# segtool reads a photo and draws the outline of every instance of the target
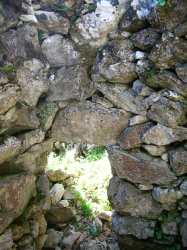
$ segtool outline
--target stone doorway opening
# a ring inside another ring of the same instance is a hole
[[[109,183],[112,176],[110,163],[106,147],[86,144],[70,144],[55,142],[54,151],[49,154],[45,173],[49,181],[49,191],[52,203],[52,206],[46,214],[46,218],[48,223],[48,238],[44,246],[44,249],[55,249],[59,247],[62,249],[92,249],[92,247],[99,249],[102,245],[103,249],[119,250],[117,240],[111,228],[112,210],[107,194]]]

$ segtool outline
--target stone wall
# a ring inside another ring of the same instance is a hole
[[[125,0],[114,1],[110,0],[77,0],[5,0],[0,3],[0,163],[0,249],[37,250],[42,249],[46,238],[47,223],[44,215],[51,205],[50,197],[42,191],[46,176],[43,174],[49,152],[53,150],[55,140],[71,143],[87,143],[107,146],[113,174],[108,191],[109,199],[115,211],[113,218],[113,229],[118,234],[120,242],[128,249],[167,249],[179,249],[187,246],[187,122],[186,118],[187,106],[187,0],[150,1],[136,0],[131,1]]]

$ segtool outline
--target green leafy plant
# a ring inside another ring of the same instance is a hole
[[[89,161],[95,161],[100,160],[103,156],[105,152],[105,147],[101,146],[97,146],[99,147],[95,147],[89,150],[88,151],[85,156],[85,159]]]
[[[1,67],[0,68],[0,72],[7,73],[12,73],[16,71],[16,70],[15,66],[10,64],[11,65],[5,65]]]
[[[90,217],[92,214],[91,204],[83,198],[80,192],[79,191],[75,191],[74,196],[75,194],[75,199],[79,202],[81,210],[82,210],[82,215],[85,217]]]
[[[38,30],[38,39],[40,44],[41,44],[45,37],[45,33],[41,30]]]

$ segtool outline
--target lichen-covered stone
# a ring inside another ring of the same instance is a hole
[[[163,96],[161,96],[152,101],[154,102],[152,104],[149,108],[149,110],[147,114],[148,118],[161,124],[171,128],[176,128],[177,126],[184,125],[186,122],[186,115],[187,111],[185,105],[182,103],[178,101],[178,102],[173,101],[168,99]]]
[[[157,41],[160,37],[159,33],[154,29],[150,28],[146,28],[148,29],[144,29],[138,32],[133,34],[131,38],[132,41],[135,47],[141,50],[148,50],[152,48],[156,43]]]
[[[93,68],[93,70],[92,77],[93,81],[101,82],[106,81],[117,83],[127,84],[136,79],[135,63],[133,62],[134,56],[134,54],[132,48],[132,44],[130,41],[126,40],[121,40],[117,41],[111,41],[104,49],[101,53],[101,54],[96,61],[96,63]]]
[[[80,65],[74,65],[76,66],[67,67],[63,67],[59,69],[56,73],[55,78],[55,80],[51,82],[49,91],[48,100],[51,101],[61,101],[80,100],[85,99],[91,95],[94,89],[89,78],[89,76],[87,72],[87,68]]]
[[[35,11],[35,15],[37,20],[37,27],[41,30],[53,32],[58,33],[67,34],[69,30],[70,26],[70,23],[68,19],[66,18],[65,18],[59,14],[54,12],[38,10],[39,11]]]
[[[147,130],[143,136],[143,142],[145,142],[147,144],[152,144],[160,146],[165,145],[179,141],[183,141],[187,139],[187,128],[183,127],[171,128],[159,124],[155,126],[154,126]]]
[[[152,192],[153,198],[157,201],[163,204],[169,204],[167,205],[174,203],[175,203],[183,197],[183,195],[180,190],[170,189],[165,188],[155,187]]]
[[[2,44],[4,51],[4,55],[6,55],[7,59],[13,63],[20,58],[25,58],[23,59],[30,58],[38,58],[40,55],[40,48],[38,38],[38,33],[36,27],[28,24],[21,27],[19,27],[16,31],[15,29],[11,29],[8,31],[0,35],[0,40]]]
[[[122,133],[119,138],[119,142],[120,147],[127,150],[128,149],[139,147],[142,143],[142,142],[141,138],[143,134],[144,134],[146,130],[152,126],[152,125],[151,121],[150,123],[145,123],[138,125],[132,126],[125,129]]]
[[[78,51],[75,49],[73,44],[71,40],[65,39],[62,35],[56,34],[51,36],[50,36],[44,40],[41,46],[43,54],[44,54],[47,59],[49,63],[52,67],[69,66],[75,65],[79,63],[80,59],[80,55]]]
[[[11,230],[8,230],[3,233],[5,234],[0,235],[0,249],[3,250],[7,250],[12,249],[12,248],[14,244],[12,236],[12,234]]]
[[[140,217],[153,218],[157,218],[163,210],[161,206],[152,199],[151,193],[144,193],[131,184],[122,180],[117,177],[113,177],[110,181],[109,187],[108,190],[108,196],[113,208],[118,212],[121,214],[130,214],[131,216]]]
[[[47,75],[47,69],[41,61],[37,59],[31,59],[33,60],[25,61],[22,66],[17,69],[17,79],[18,83],[21,88],[22,100],[26,103],[31,106],[36,106],[40,97],[41,96],[47,93],[48,89],[48,83],[46,75]]]
[[[178,148],[170,151],[169,154],[169,161],[171,166],[173,170],[176,174],[178,176],[182,175],[187,173],[187,151],[186,149],[181,147],[182,148]]]
[[[178,63],[182,63],[186,61],[187,59],[187,45],[185,40],[181,38],[181,39],[176,38],[172,37],[166,37],[152,50],[150,56],[149,55],[150,60],[154,62],[157,68],[163,69],[167,69],[172,68]]]
[[[129,114],[124,111],[112,108],[113,109],[107,109],[100,105],[92,103],[88,101],[86,102],[82,102],[78,104],[73,104],[60,111],[53,125],[52,130],[52,135],[55,139],[68,142],[93,144],[100,145],[105,145],[115,143],[117,139],[123,128],[127,126],[128,122]]]
[[[158,159],[152,157],[147,154],[140,152],[136,152],[128,153],[124,151],[118,149],[114,147],[110,147],[108,151],[109,155],[109,159],[111,164],[111,166],[119,177],[127,180],[134,183],[145,184],[143,185],[152,184],[162,184],[166,185],[176,180],[176,178],[169,168],[168,164],[165,161]]]
[[[78,19],[75,23],[74,29],[71,33],[73,39],[79,46],[82,45],[88,44],[93,48],[98,48],[105,44],[107,40],[107,34],[116,28],[121,16],[122,16],[126,4],[124,0],[120,1],[118,1],[122,4],[118,6],[113,5],[112,2],[104,0],[100,0],[102,1],[97,1],[96,11],[84,15],[79,18]]]
[[[107,84],[103,83],[99,84],[97,82],[97,89],[105,95],[107,99],[108,99],[118,107],[123,109],[129,112],[136,114],[142,115],[146,115],[146,105],[142,96],[136,96],[134,91],[130,89],[126,90],[126,87],[124,87],[120,85]]]

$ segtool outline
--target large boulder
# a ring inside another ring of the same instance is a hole
[[[109,161],[110,159],[111,166],[114,171],[119,177],[127,180],[134,183],[138,183],[146,185],[149,184],[159,184],[166,185],[176,180],[175,176],[170,169],[168,164],[164,161],[160,159],[154,158],[147,154],[140,152],[139,151],[130,153],[122,151],[117,148],[113,147],[110,147],[108,151],[109,155]]]
[[[142,191],[141,191],[133,185],[117,177],[113,177],[110,181],[109,187],[108,190],[108,197],[114,209],[121,214],[128,214],[132,216],[138,217],[142,217],[151,218],[153,219],[158,217],[162,211],[163,210],[161,206],[161,205],[153,200],[151,193],[146,193]]]
[[[27,175],[21,174],[19,175],[14,175],[2,178],[1,177],[0,186],[1,191],[0,196],[0,205],[1,209],[0,214],[0,233],[1,233],[9,226],[12,221],[20,216],[23,212],[34,193],[35,189],[35,177],[32,175]]]
[[[52,128],[52,137],[60,141],[72,143],[84,143],[100,145],[104,145],[111,144],[115,143],[117,138],[121,132],[128,124],[128,118],[131,116],[127,112],[113,108],[107,109],[100,105],[88,101],[70,105],[59,112],[56,118]]]

